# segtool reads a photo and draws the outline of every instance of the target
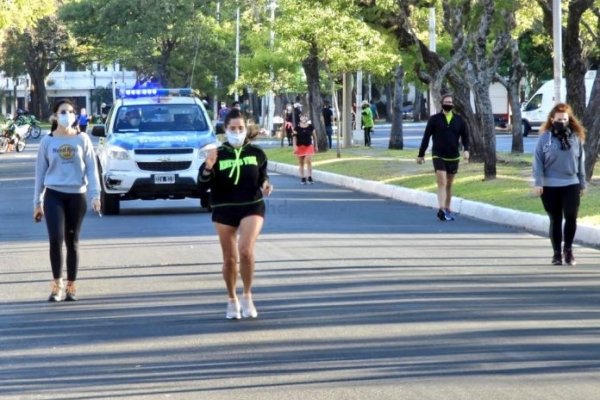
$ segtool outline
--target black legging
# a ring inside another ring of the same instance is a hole
[[[79,261],[78,248],[79,234],[83,219],[87,209],[87,201],[86,194],[75,194],[59,192],[51,189],[46,189],[44,197],[44,213],[49,237],[50,249],[49,253],[51,266],[54,279],[61,279],[62,271],[62,246],[64,241],[67,249],[66,265],[67,269],[67,280],[72,281],[76,281]]]
[[[564,248],[571,249],[576,230],[578,210],[580,203],[580,184],[558,187],[543,187],[543,193],[541,197],[543,205],[550,218],[550,237],[553,249],[555,253],[561,253],[561,244],[563,240],[563,215],[564,217]]]
[[[365,146],[371,146],[371,133],[373,128],[371,127],[364,127],[364,140]]]

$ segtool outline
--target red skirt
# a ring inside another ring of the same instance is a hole
[[[314,147],[312,144],[310,145],[298,145],[294,154],[299,157],[306,156],[310,156],[315,154]]]

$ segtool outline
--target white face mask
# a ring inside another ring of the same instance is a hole
[[[59,114],[57,119],[57,123],[62,126],[66,128],[70,127],[74,124],[75,120],[75,116],[72,112],[67,114]]]
[[[245,131],[238,133],[237,133],[230,131],[226,131],[226,135],[227,141],[231,146],[237,148],[237,147],[241,147],[244,143],[246,138],[246,133]]]

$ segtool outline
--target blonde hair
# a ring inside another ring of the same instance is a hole
[[[568,126],[578,137],[582,143],[585,141],[585,129],[579,120],[574,114],[572,108],[568,104],[564,103],[558,103],[553,107],[548,116],[546,121],[539,127],[539,132],[545,132],[550,130],[552,126],[554,117],[556,113],[567,113],[569,116],[569,121]]]

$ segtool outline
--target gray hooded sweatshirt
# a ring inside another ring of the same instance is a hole
[[[585,189],[586,185],[584,164],[585,160],[585,156],[582,144],[577,135],[569,131],[568,134],[568,140],[571,146],[570,149],[561,149],[561,140],[548,131],[544,133],[539,137],[535,151],[533,163],[533,174],[535,186],[544,187],[559,187],[579,184],[581,189]]]

